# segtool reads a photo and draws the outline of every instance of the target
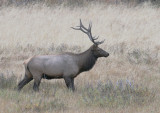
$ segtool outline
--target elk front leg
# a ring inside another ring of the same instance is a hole
[[[75,90],[74,83],[74,78],[68,77],[64,77],[64,78],[67,88],[72,90],[73,92]]]

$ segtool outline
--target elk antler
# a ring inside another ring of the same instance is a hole
[[[75,26],[78,28],[70,27],[75,30],[80,30],[86,34],[87,34],[90,40],[96,45],[102,44],[105,40],[99,42],[99,41],[94,42],[96,41],[94,40],[96,40],[100,37],[99,36],[97,37],[93,37],[91,32],[92,24],[90,21],[88,29],[84,27],[81,21],[81,18],[80,21],[80,26]]]

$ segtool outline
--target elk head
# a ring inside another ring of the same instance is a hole
[[[81,18],[80,20],[80,26],[75,27],[77,28],[71,27],[72,28],[75,30],[80,30],[84,33],[88,35],[89,39],[93,42],[93,44],[90,49],[91,49],[92,54],[97,58],[100,57],[108,57],[109,55],[109,53],[102,49],[97,46],[103,43],[104,43],[105,40],[101,41],[94,41],[96,40],[100,37],[99,36],[97,37],[93,37],[91,32],[92,24],[93,23],[90,23],[88,29],[85,27],[84,26],[81,21]]]

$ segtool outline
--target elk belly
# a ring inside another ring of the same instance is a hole
[[[43,74],[42,78],[45,79],[49,79],[47,80],[54,79],[59,79],[64,77],[61,75],[54,75],[54,76]]]

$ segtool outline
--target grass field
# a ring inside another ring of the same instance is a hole
[[[150,113],[160,113],[160,56],[159,54],[160,50],[160,9],[148,4],[135,7],[129,7],[122,5],[117,6],[113,5],[95,4],[93,3],[84,7],[67,7],[63,6],[48,7],[44,5],[39,5],[21,6],[17,7],[13,6],[3,7],[0,8],[0,112],[7,113],[28,112],[33,113],[39,112],[44,113],[57,113],[61,112],[74,113]],[[76,91],[73,93],[68,91],[63,80],[42,80],[40,87],[40,92],[36,93],[32,91],[33,82],[32,82],[25,86],[20,93],[16,91],[17,85],[24,75],[24,69],[23,62],[28,58],[35,55],[52,54],[58,53],[66,51],[77,53],[82,52],[89,48],[92,44],[86,35],[79,31],[76,31],[70,28],[70,27],[79,25],[79,21],[80,17],[86,27],[91,20],[93,25],[92,30],[93,35],[100,36],[99,40],[105,39],[105,43],[99,46],[111,54],[108,58],[100,58],[95,65],[93,69],[88,72],[80,74],[75,80]]]

